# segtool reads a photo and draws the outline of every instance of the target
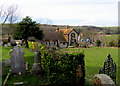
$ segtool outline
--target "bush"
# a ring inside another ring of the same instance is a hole
[[[115,44],[112,40],[109,44],[109,47],[114,47],[115,45]]]
[[[81,86],[83,86],[85,82],[85,76],[84,61],[84,54],[82,52],[72,53],[63,53],[59,51],[53,50],[52,48],[48,49],[45,49],[45,47],[41,47],[39,54],[40,60],[41,65],[44,70],[46,70],[47,78],[49,82],[51,85],[60,86],[66,85],[70,86],[74,86],[76,83],[76,69],[79,64],[82,65],[82,71],[83,75],[80,78]]]
[[[101,42],[98,38],[95,43],[97,47],[101,46]]]

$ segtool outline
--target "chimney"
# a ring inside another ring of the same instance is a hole
[[[68,29],[69,25],[66,26],[66,32]]]

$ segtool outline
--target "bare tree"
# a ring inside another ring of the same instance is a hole
[[[16,12],[17,10],[17,5],[11,5],[7,7],[4,7],[3,4],[0,8],[0,22],[2,23],[2,27],[4,25],[7,20],[11,23],[14,23],[17,19],[18,17]]]
[[[12,5],[5,7],[2,5],[0,8],[0,21],[2,24],[2,28],[4,28],[3,25],[6,24],[4,23],[8,21],[9,25],[7,28],[7,29],[2,30],[6,33],[7,33],[9,39],[12,35],[13,29],[14,29],[14,25],[13,24],[18,20],[19,16],[17,10],[18,10],[17,7],[18,9],[17,5]]]

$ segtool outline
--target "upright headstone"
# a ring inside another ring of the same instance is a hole
[[[4,47],[8,47],[8,45],[6,44],[4,44]]]
[[[11,52],[10,51],[11,61],[11,73],[19,74],[20,73],[25,73],[26,72],[25,68],[24,59],[24,53],[21,49],[21,47],[15,46]]]
[[[3,44],[3,42],[1,41],[2,46]]]
[[[11,64],[11,60],[8,58],[7,58],[4,60],[5,66],[10,66]]]
[[[11,46],[11,43],[7,43],[8,46]]]
[[[16,43],[14,39],[11,37],[10,39],[10,43],[13,44],[15,44]]]

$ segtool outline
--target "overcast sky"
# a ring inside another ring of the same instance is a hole
[[[19,12],[23,19],[25,16],[29,16],[33,19],[41,23],[51,24],[64,25],[75,25],[79,26],[86,25],[103,26],[117,26],[118,24],[118,1],[120,0],[0,0],[0,5],[8,6],[9,5],[14,4],[12,5],[17,4],[19,9]]]

